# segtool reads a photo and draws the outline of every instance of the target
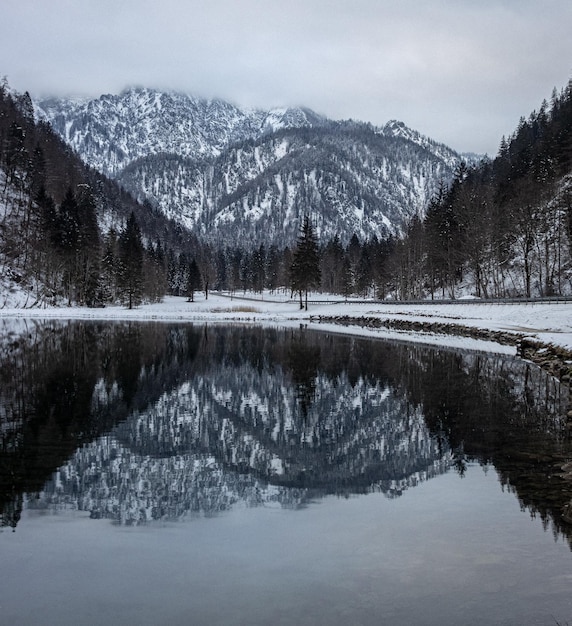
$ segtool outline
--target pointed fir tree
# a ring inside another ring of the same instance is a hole
[[[120,296],[123,302],[131,309],[141,303],[142,299],[143,273],[143,261],[144,251],[140,228],[132,211],[124,229],[119,236],[119,284]]]
[[[103,303],[110,303],[115,301],[118,295],[118,282],[119,278],[118,261],[118,236],[113,226],[107,234],[104,240],[101,261],[101,275],[99,300]]]
[[[308,291],[312,288],[317,288],[320,284],[321,277],[319,252],[317,240],[312,226],[309,217],[305,215],[300,235],[297,242],[297,246],[294,252],[291,268],[291,281],[292,289],[299,294],[300,300],[300,309],[307,309]],[[304,294],[304,304],[302,299]]]
[[[190,263],[188,269],[187,296],[189,302],[194,302],[194,292],[200,290],[202,286],[202,280],[200,271],[197,263],[195,259],[193,258]]]
[[[77,198],[80,222],[78,261],[78,285],[79,301],[88,306],[94,306],[101,302],[100,293],[101,257],[101,246],[99,229],[97,221],[95,200],[89,185],[81,185]]]
[[[71,187],[68,187],[64,198],[59,208],[56,218],[56,246],[63,265],[63,285],[64,295],[67,299],[70,306],[74,300],[78,300],[77,288],[78,278],[78,256],[81,245],[80,236],[81,227],[78,203]]]

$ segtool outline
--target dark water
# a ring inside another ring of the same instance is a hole
[[[561,468],[572,460],[568,389],[530,364],[506,357],[436,349],[296,330],[140,323],[77,323],[0,320],[0,624],[572,624],[572,526],[563,514],[572,499],[572,482]]]

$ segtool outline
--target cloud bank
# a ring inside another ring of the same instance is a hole
[[[401,2],[386,0],[166,0],[49,0],[7,0],[0,23],[0,71],[17,90],[28,90],[34,95],[98,95],[117,92],[134,85],[172,89],[207,97],[221,97],[240,105],[264,107],[302,104],[335,119],[353,118],[381,125],[390,119],[400,119],[413,128],[460,151],[495,154],[503,134],[511,134],[521,116],[526,116],[572,77],[572,4],[567,0],[522,1],[408,0]]]

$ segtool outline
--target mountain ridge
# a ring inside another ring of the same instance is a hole
[[[105,94],[97,98],[50,98],[34,102],[38,119],[50,122],[56,132],[92,166],[112,177],[130,161],[150,153],[166,152],[188,157],[217,156],[226,145],[288,126],[319,125],[325,118],[307,108],[285,107],[267,110],[239,107],[220,99],[207,99],[175,91],[162,91],[141,87],[124,89],[119,95]],[[113,150],[105,154],[101,149],[106,144]],[[134,136],[130,142],[128,130]]]
[[[363,239],[401,234],[406,223],[415,215],[422,215],[428,202],[442,181],[448,183],[462,158],[457,152],[394,120],[379,128],[365,122],[331,120],[307,108],[243,109],[219,99],[208,100],[172,91],[164,92],[147,88],[131,88],[118,95],[106,95],[90,100],[44,100],[36,103],[37,117],[46,121],[88,164],[114,178],[140,200],[147,200],[157,209],[209,242],[240,239],[254,245],[291,244],[296,238],[303,213],[313,214],[321,240],[338,234],[346,243],[354,232]]]

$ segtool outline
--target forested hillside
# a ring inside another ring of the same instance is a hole
[[[473,167],[460,166],[451,185],[442,187],[429,205],[425,221],[415,220],[410,224],[407,237],[396,244],[390,263],[394,282],[391,286],[399,298],[424,297],[450,297],[467,292],[482,297],[524,296],[529,297],[572,293],[572,81],[559,93],[554,90],[550,103],[546,101],[526,119],[522,117],[518,127],[510,137],[502,139],[497,157]]]
[[[196,160],[169,154],[150,155],[133,162],[116,177],[118,181],[138,197],[148,199],[172,219],[179,221],[203,240],[215,245],[223,241],[242,241],[252,247],[260,245],[293,244],[305,214],[310,214],[319,239],[324,242],[338,234],[343,244],[347,244],[354,233],[362,240],[400,234],[405,223],[414,215],[421,213],[441,180],[450,181],[460,157],[439,144],[422,146],[408,138],[393,135],[390,130],[378,130],[367,124],[351,122],[330,123],[314,128],[288,128],[228,146],[215,160]]]
[[[162,297],[166,290],[166,257],[168,253],[177,257],[192,244],[190,235],[145,204],[138,202],[114,182],[85,165],[72,150],[53,132],[48,124],[35,121],[32,103],[28,94],[16,94],[4,83],[0,88],[0,307],[15,303],[20,306],[39,306],[47,304],[84,304],[92,306],[121,301],[128,303]]]
[[[87,163],[116,180],[142,201],[146,201],[214,247],[239,240],[247,248],[293,245],[306,214],[310,214],[319,240],[324,242],[338,235],[345,246],[354,233],[362,240],[403,234],[403,226],[413,215],[424,214],[425,207],[441,181],[449,182],[462,158],[457,152],[393,120],[380,127],[363,122],[330,120],[304,108],[262,110],[242,109],[224,101],[203,99],[184,94],[139,88],[90,100],[53,99],[35,102],[38,117],[49,121],[54,129]]]

